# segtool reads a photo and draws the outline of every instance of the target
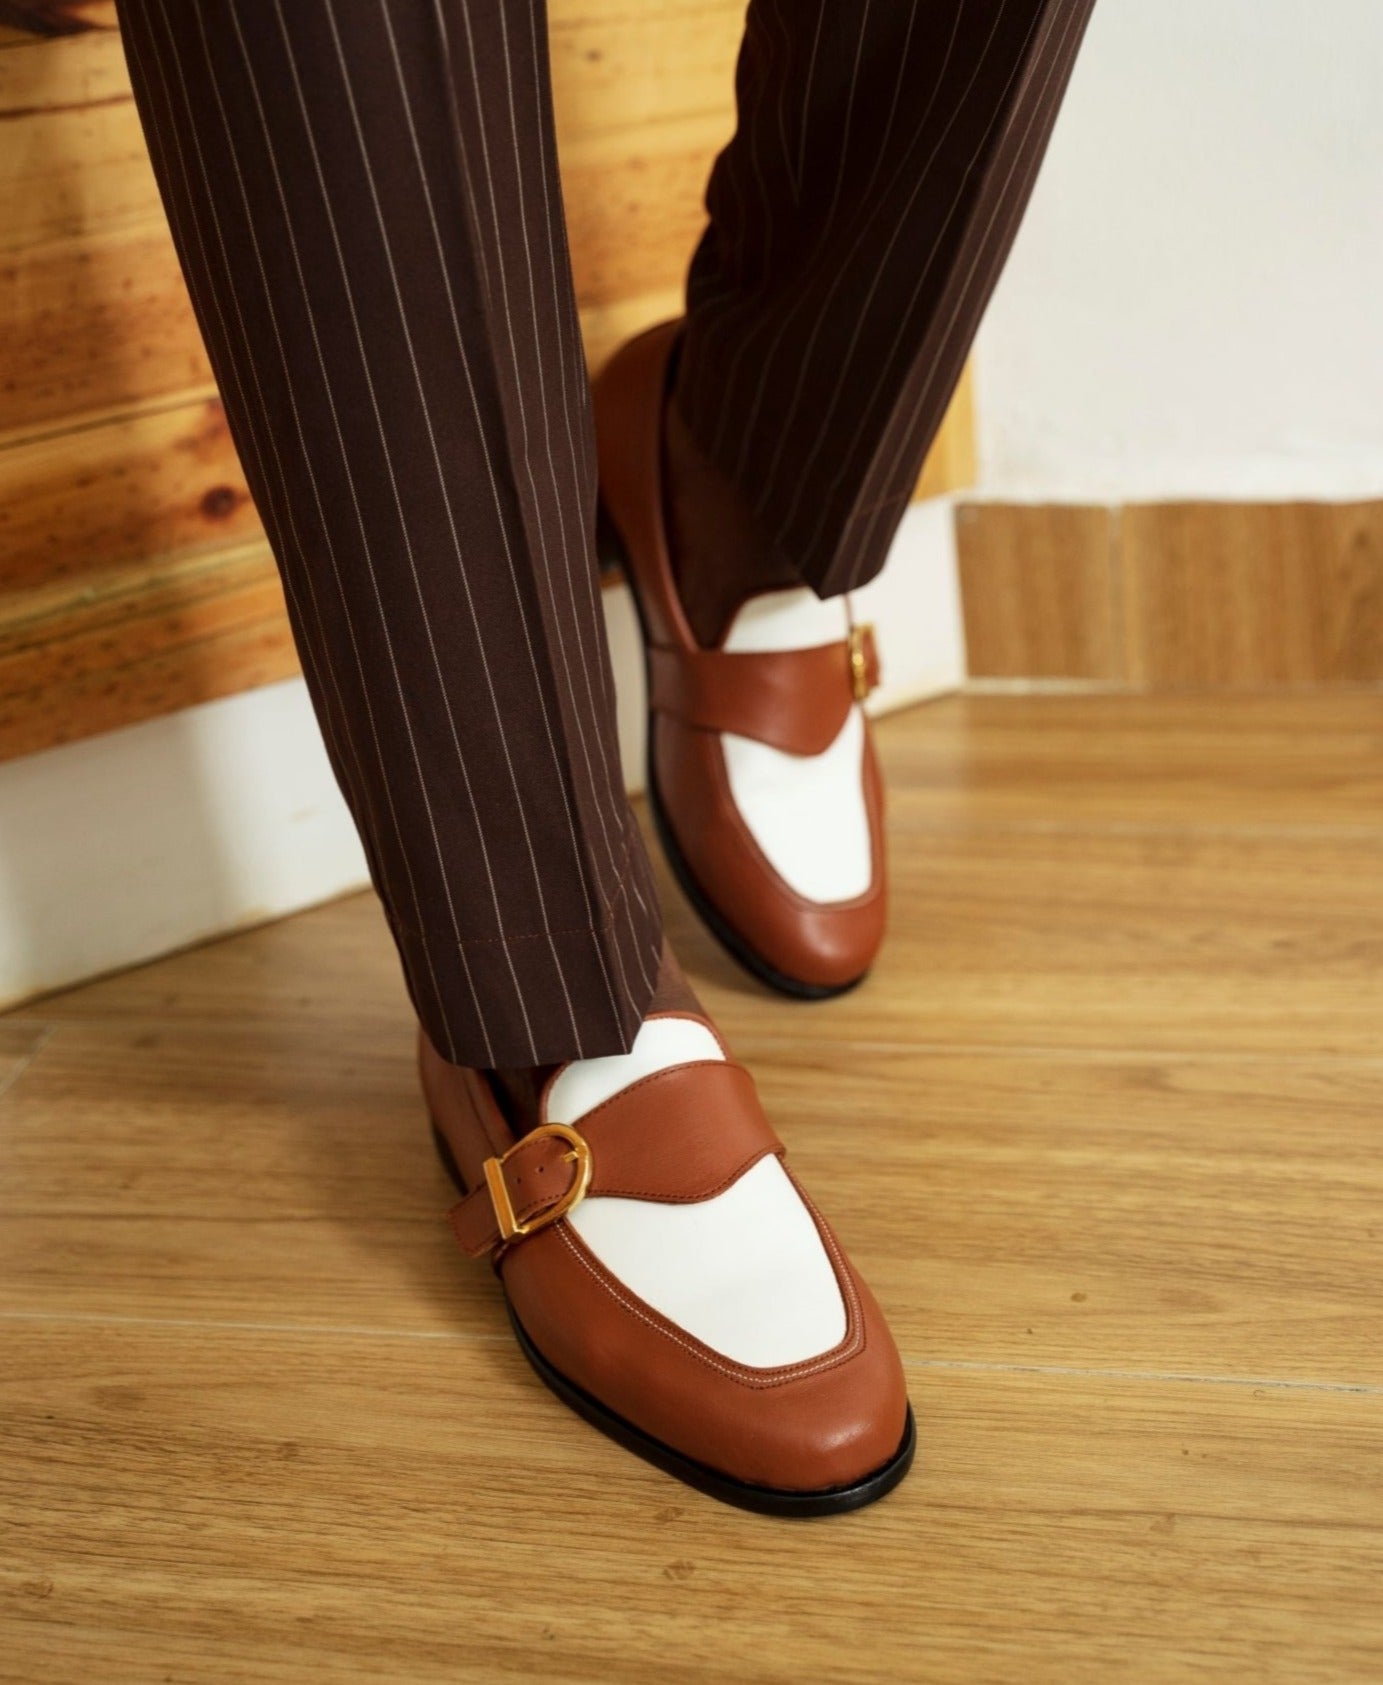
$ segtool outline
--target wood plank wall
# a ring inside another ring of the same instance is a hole
[[[1211,689],[1245,690],[1383,685],[1383,503],[1175,502],[1104,506],[960,503],[957,530],[970,678],[1075,683],[1116,690]]]
[[[0,0],[0,760],[287,676],[297,670],[275,572],[239,467],[170,243],[137,122],[110,0]],[[732,128],[732,72],[744,0],[551,0],[552,43],[564,180],[583,326],[593,365],[627,334],[677,309],[684,266],[703,222],[701,198],[707,166]],[[923,476],[926,493],[969,482],[972,465],[967,387]]]

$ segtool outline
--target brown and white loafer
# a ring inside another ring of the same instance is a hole
[[[871,628],[852,624],[847,598],[820,599],[806,586],[752,596],[738,611],[718,648],[698,646],[683,610],[670,557],[664,510],[661,431],[679,323],[653,329],[624,346],[594,383],[602,511],[618,542],[645,639],[648,683],[648,798],[659,837],[682,889],[709,929],[746,969],[783,993],[819,999],[849,990],[866,975],[883,940],[886,910],[882,781],[862,703],[879,678]]]
[[[451,1213],[452,1230],[467,1256],[492,1258],[522,1350],[545,1383],[575,1410],[616,1440],[698,1489],[743,1508],[785,1516],[815,1516],[859,1508],[885,1495],[904,1477],[914,1454],[915,1432],[898,1353],[878,1307],[827,1225],[784,1165],[784,1150],[759,1106],[750,1074],[730,1057],[710,1022],[690,1012],[650,1014],[629,1053],[560,1065],[543,1088],[538,1126],[516,1138],[484,1074],[449,1064],[421,1037],[421,1076],[442,1156],[464,1196]]]

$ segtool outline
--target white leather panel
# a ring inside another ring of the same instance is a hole
[[[798,895],[821,904],[847,901],[866,893],[872,880],[872,849],[863,787],[864,717],[856,705],[833,743],[821,755],[798,756],[729,732],[720,736],[731,796],[747,828],[773,868]],[[723,646],[731,652],[807,648],[841,640],[848,632],[848,613],[843,597],[823,601],[805,587],[752,597],[738,612]]]
[[[586,1199],[569,1219],[595,1255],[643,1300],[719,1354],[754,1368],[797,1363],[831,1349],[845,1336],[846,1317],[835,1275],[812,1219],[776,1158],[762,1159],[724,1193],[696,1205],[665,1205],[633,1200]]]
[[[573,1061],[564,1067],[552,1082],[544,1111],[545,1121],[569,1124],[642,1077],[673,1065],[708,1059],[721,1060],[724,1056],[715,1035],[706,1025],[687,1018],[667,1017],[643,1022],[628,1054]]]
[[[863,790],[864,723],[859,707],[853,707],[835,741],[819,756],[798,756],[735,734],[722,733],[721,742],[731,796],[748,830],[775,871],[799,896],[822,905],[846,901],[866,893],[872,880],[872,846]]]
[[[844,639],[849,629],[848,600],[843,596],[821,599],[807,587],[798,587],[761,593],[747,600],[736,613],[722,646],[729,652],[756,652],[790,650],[820,646]]]
[[[813,1219],[776,1157],[760,1161],[726,1191],[698,1204],[684,1205],[588,1196],[567,1219],[603,1265],[641,1299],[697,1339],[729,1359],[757,1368],[800,1362],[833,1348],[845,1337],[846,1315],[836,1278]],[[708,1029],[687,1019],[655,1018],[644,1023],[629,1054],[571,1063],[554,1080],[546,1112],[548,1120],[570,1123],[623,1088],[658,1069],[696,1059],[724,1057]]]

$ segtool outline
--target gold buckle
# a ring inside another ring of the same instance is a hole
[[[862,702],[869,696],[870,688],[865,642],[866,638],[872,638],[873,623],[853,624],[849,628],[848,641],[849,663],[853,696],[857,702]]]
[[[483,1170],[493,1209],[503,1241],[524,1237],[540,1230],[566,1215],[586,1194],[592,1176],[592,1157],[589,1142],[572,1126],[559,1123],[546,1123],[529,1132],[502,1155],[484,1160]],[[563,1155],[561,1162],[577,1164],[577,1170],[572,1185],[553,1206],[521,1224],[516,1220],[503,1170],[504,1165],[513,1154],[539,1136],[553,1136],[567,1142],[571,1150]]]

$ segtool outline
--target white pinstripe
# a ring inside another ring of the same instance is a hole
[[[865,0],[860,16],[860,26],[838,153],[836,178],[830,202],[821,227],[820,237],[823,242],[834,221],[844,180],[859,73],[872,0]],[[743,475],[745,460],[752,442],[767,388],[769,368],[773,365],[795,312],[791,309],[782,313],[777,335],[762,361],[759,380],[748,418],[740,424],[741,437],[734,476],[737,480]],[[797,381],[789,411],[795,406],[805,380],[809,356],[803,356],[798,362]],[[828,312],[823,305],[812,338],[813,345]],[[827,301],[833,296],[843,270],[841,265],[828,291]],[[782,429],[779,440],[778,457],[787,438],[787,429]],[[766,495],[766,488],[760,488],[760,495]],[[925,113],[920,126],[925,125]],[[804,288],[803,302],[807,295]]]
[[[908,322],[938,257],[943,236],[965,200],[969,174],[968,167],[955,197],[940,226],[929,257],[914,280],[913,290],[886,356],[880,359],[878,376],[861,410],[864,417],[870,415],[884,388],[885,379],[903,340],[903,325]],[[860,313],[860,318],[842,363],[847,364],[859,340],[861,325],[866,317],[890,257],[907,223],[907,213],[916,199],[918,189],[915,185],[880,263]],[[978,159],[1002,115],[1009,88],[1020,79],[1034,35],[1040,35],[1044,20],[1035,15],[1022,49],[981,138]],[[801,490],[824,444],[827,427],[843,392],[843,379],[839,377],[818,429],[817,440],[802,464],[800,485],[790,509],[794,515],[801,498]],[[807,546],[810,552],[820,535],[833,494],[842,482],[853,453],[847,448],[842,454],[835,473],[821,499],[819,521]],[[870,432],[868,437],[882,437],[879,432]],[[985,54],[994,37],[991,32]]]
[[[580,328],[576,313],[574,287],[559,287],[559,248],[554,226],[554,207],[546,169],[540,173],[545,223],[549,240],[549,273],[552,283],[553,315],[560,359],[564,353],[562,293],[565,289],[568,318],[574,329],[574,350],[580,351]],[[581,628],[588,625],[597,638],[603,637],[603,606],[600,601],[593,532],[586,527],[580,534],[587,587],[589,620],[583,621],[572,580],[569,551],[564,551],[569,598],[583,646],[586,641]],[[619,792],[617,799],[623,804],[622,776],[615,760],[613,736],[600,732],[596,737],[604,764],[607,791]],[[591,719],[598,714],[591,682],[592,667],[603,674],[610,672],[606,650],[583,650],[581,659]],[[561,382],[564,421],[575,486],[581,484],[581,470],[567,386]],[[529,4],[530,40],[536,83],[540,80],[537,17],[532,0]],[[646,914],[650,912],[634,877],[630,880],[633,893]],[[589,771],[589,753],[585,746],[584,717],[577,703],[577,716]],[[584,359],[576,357],[581,389],[586,391]],[[539,145],[544,143],[544,111],[539,103]],[[616,818],[622,830],[630,823],[625,806]],[[655,980],[643,966],[643,983],[650,988]],[[613,691],[605,690],[606,706],[613,707]],[[590,437],[591,425],[589,414],[584,417]]]
[[[913,0],[904,41],[899,54],[898,71],[887,123],[877,147],[874,164],[869,179],[859,197],[860,206],[876,205],[875,192],[896,121],[917,15],[917,0]],[[797,383],[788,407],[793,411],[799,401],[807,371],[811,366],[820,334],[828,318],[829,308],[856,252],[869,221],[866,216],[847,257],[840,263],[820,309],[799,364]],[[905,155],[910,157],[913,146],[925,130],[953,52],[963,6],[956,10],[951,32],[938,76]],[[773,487],[788,436],[787,428],[781,430],[778,445],[765,473],[765,487]],[[807,478],[807,469],[798,470],[799,493]],[[776,354],[776,344],[765,359],[768,363]],[[889,187],[899,178],[896,167]]]
[[[929,99],[904,153],[895,166],[883,192],[873,199],[862,198],[863,213],[852,243],[838,267],[819,310],[810,341],[813,345],[829,313],[830,304],[894,187],[908,169],[915,148],[929,132],[927,126],[938,97],[944,87],[965,6],[962,0],[956,11],[946,51]],[[858,308],[850,347],[840,360],[836,382],[817,431],[817,444],[807,458],[811,461],[825,436],[825,419],[833,414],[865,322],[869,319],[869,307],[886,271],[888,256],[906,225],[906,215],[898,217],[885,257],[872,265],[873,277],[865,303]],[[915,175],[907,208],[914,204],[940,153],[946,137],[962,112],[990,50],[1008,2],[1002,0],[968,82],[921,169]],[[784,317],[771,348],[763,360],[761,377],[753,408],[743,425],[745,439],[751,438],[767,387],[767,376],[796,311],[791,309]],[[768,501],[771,486],[767,480],[755,490],[755,505]],[[799,490],[808,482],[805,462],[797,472]],[[828,499],[822,499],[822,507],[829,507]],[[963,197],[963,186],[955,203]]]
[[[279,491],[275,492],[258,432],[252,424],[254,411],[232,348],[236,342],[230,333],[221,300],[214,286],[203,284],[212,271],[200,225],[194,217],[190,224],[202,257],[202,276],[187,273],[186,280],[204,339],[211,347],[213,315],[219,327],[219,362],[234,382],[247,445],[251,447],[256,477],[262,483],[275,524],[288,528],[301,561],[306,553],[291,514],[292,505],[275,434],[268,430],[278,474]],[[156,151],[164,180],[168,183],[167,217],[180,249],[191,251],[191,242],[184,230],[183,210],[172,194],[173,173],[161,128],[152,127],[149,138],[151,157]],[[170,88],[150,30],[148,42],[163,93],[163,102],[185,193],[191,198],[190,175],[177,133]],[[334,669],[327,668],[356,770],[359,779],[359,761]],[[124,49],[152,95],[153,82],[142,66],[134,32],[123,35]],[[285,592],[305,633],[308,620],[301,613],[290,576],[284,575]],[[250,363],[261,418],[267,409],[255,364]],[[310,575],[307,583],[319,636],[324,627]],[[339,754],[330,716],[319,721],[334,754]],[[302,650],[315,675],[320,657],[310,644]],[[241,329],[241,344],[245,341],[245,327],[237,293],[230,291]],[[280,497],[288,517],[279,515]]]
[[[529,447],[529,431],[526,406],[523,400],[523,380],[514,325],[514,316],[509,304],[508,276],[503,254],[501,226],[494,175],[484,124],[480,126],[481,148],[496,243],[496,256],[513,368],[524,459],[535,510],[540,525],[539,538],[543,538],[541,527],[541,501],[533,471]],[[467,53],[472,84],[478,109],[484,110],[468,4],[462,3],[462,14],[466,25]],[[523,225],[530,291],[530,318],[537,322],[536,300],[533,294],[531,250],[528,243],[526,221],[520,200],[520,221]],[[618,875],[619,865],[613,849],[597,797],[596,805],[610,859]],[[512,104],[512,73],[505,78],[510,97],[511,130],[516,122]],[[506,67],[510,64],[506,29],[503,39]],[[627,978],[623,978],[626,996],[632,1003],[634,999]],[[559,632],[559,644],[563,650],[564,665],[567,661],[564,644]],[[549,464],[555,477],[555,466],[551,457],[549,439]],[[635,884],[635,892],[642,905],[642,897]],[[541,370],[542,359],[540,354],[536,360]],[[517,152],[518,144],[515,128],[514,143]],[[590,769],[589,755],[586,751],[588,773]],[[568,664],[567,673],[570,688],[570,669]],[[501,26],[503,30],[503,12],[501,8]],[[565,529],[563,535],[565,552]]]
[[[243,458],[248,447],[253,460],[254,477],[260,481],[275,525],[280,524],[279,497],[291,508],[276,439],[270,434],[278,469],[279,493],[274,490],[262,444],[252,422],[253,412],[246,387],[232,350],[234,344],[219,295],[205,280],[211,271],[201,227],[194,217],[190,224],[202,257],[202,274],[196,276],[189,267],[185,277],[202,337],[224,371],[234,383],[243,438],[236,448]],[[151,125],[148,138],[150,154],[165,185],[165,212],[179,250],[191,252],[191,240],[184,230],[183,210],[173,194],[173,173],[161,126]],[[170,90],[150,32],[148,43],[162,89],[168,132],[173,133],[176,155],[185,191],[190,197],[191,187],[185,158],[178,140]],[[121,41],[131,68],[143,83],[152,104],[153,81],[143,64],[135,32],[125,28]],[[351,745],[358,779],[359,766],[334,669],[328,669],[342,715],[342,726]],[[305,635],[307,622],[300,609],[290,576],[285,572],[284,583],[288,602]],[[330,716],[318,720],[334,755],[339,755]],[[312,645],[304,644],[302,653],[315,675],[319,658]],[[310,576],[309,590],[319,634],[323,624]],[[286,521],[301,559],[304,553],[295,523]],[[261,417],[265,407],[256,369],[252,366]],[[241,322],[243,344],[244,326],[237,295],[231,295]],[[213,324],[219,324],[219,335],[213,338]]]
[[[553,762],[557,785],[565,803],[568,798],[545,696],[542,690],[532,639],[519,588],[518,577],[490,451],[440,231],[431,186],[411,110],[395,33],[384,0],[380,0],[380,10],[384,21],[406,123],[424,197],[462,369],[485,464],[486,474],[514,593],[515,603]],[[567,984],[558,962],[559,979],[575,1031],[575,1016]],[[595,946],[606,980],[612,1011],[619,1016],[599,943]],[[568,804],[567,819],[579,871],[582,864],[576,842],[575,824]],[[580,873],[593,919],[594,910],[585,873]],[[445,44],[445,20],[437,14]]]
[[[727,431],[733,426],[739,430],[740,447],[737,474],[742,477],[745,470],[745,459],[752,444],[770,376],[780,360],[780,351],[793,317],[791,311],[788,316],[778,315],[778,329],[772,345],[760,361],[758,385],[750,412],[746,416],[734,397],[747,351],[752,350],[753,328],[742,334],[719,394],[719,423],[713,443],[717,452],[724,443]],[[793,410],[800,399],[831,301],[847,276],[850,265],[873,221],[887,202],[887,193],[876,198],[873,192],[896,117],[902,75],[896,83],[889,118],[867,189],[860,196],[860,222],[848,255],[836,271],[809,336],[807,351],[797,361],[797,377],[789,410]],[[821,452],[828,434],[827,422],[836,408],[844,388],[845,373],[851,365],[851,355],[840,358],[835,385],[806,463],[792,462],[796,487],[787,515],[775,523],[780,530],[794,518],[802,498],[809,490],[818,501],[821,513],[816,529],[802,550],[809,555],[816,547],[832,508],[831,493],[838,488],[848,470],[853,453],[847,450],[838,463],[827,494],[822,496],[820,484],[813,481],[811,469]],[[784,428],[780,432],[768,469],[752,492],[753,505],[760,514],[771,504],[787,446],[792,440],[791,430]],[[945,60],[927,108],[903,157],[893,171],[889,184],[890,189],[906,166],[918,139],[923,138],[927,118],[943,83],[955,43],[962,7],[955,14]],[[734,319],[732,310],[705,331],[702,344],[733,329]],[[703,350],[698,374],[702,383],[709,379],[714,359]],[[858,312],[851,350],[857,345],[868,314],[867,307]],[[998,20],[996,16],[977,67],[981,66],[991,50]],[[876,268],[870,298],[874,295],[887,268],[887,256]],[[868,546],[852,570],[846,590],[856,582],[859,569],[869,551]],[[879,436],[879,429],[862,428],[857,436],[871,441]],[[911,41],[916,19],[915,2],[908,19],[907,42]],[[921,185],[921,177],[913,180],[909,206],[915,201]],[[890,244],[890,253],[907,218],[901,217]],[[882,384],[881,374],[866,410],[875,403]],[[948,226],[963,195],[959,194],[943,226]],[[833,193],[832,208],[824,221],[828,227],[832,219],[838,195]],[[958,105],[941,137],[954,125],[960,110]],[[962,104],[976,81],[973,75],[961,99]],[[900,73],[907,60],[906,47],[900,55]],[[926,175],[934,162],[935,151],[921,174]],[[877,530],[877,519],[883,516],[876,511],[877,518],[870,523],[871,534]],[[809,296],[804,289],[798,309],[805,305]],[[896,334],[890,357],[895,353],[901,334]],[[764,315],[762,325],[770,324],[774,318]],[[705,307],[708,299],[698,299],[698,307]],[[885,373],[890,359],[885,359],[882,366]],[[1034,18],[1032,27],[1039,28],[1039,20]],[[698,392],[705,394],[703,383]],[[920,281],[914,292],[920,292]],[[905,448],[906,440],[897,449]],[[992,123],[986,131],[987,140]]]
[[[752,327],[743,332],[721,390],[719,401],[719,418],[711,446],[711,456],[717,456],[723,446],[726,430],[736,411],[730,399],[744,355],[755,336]],[[804,93],[799,156],[796,177],[788,176],[793,182],[794,203],[800,207],[802,161],[804,157],[808,122],[808,95],[815,68],[817,49],[826,0],[822,0],[807,81],[808,93]],[[738,202],[741,227],[748,223],[748,205],[740,186],[739,173],[731,168],[724,177]],[[762,270],[766,276],[771,273],[765,260]],[[743,439],[749,434],[746,428],[742,435],[741,456],[744,448]]]
[[[483,827],[429,615],[411,535],[350,282],[314,136],[308,134],[333,237],[405,551],[422,615],[438,688],[441,695],[467,800],[471,808],[483,867],[493,906],[498,932],[533,1055],[532,1063],[537,1064],[536,1044],[523,993],[504,932],[503,915]],[[423,390],[413,342],[367,146],[336,21],[334,0],[323,0],[326,15],[369,188],[431,449],[457,554],[457,564],[475,626],[482,668],[495,717],[497,734],[503,750],[542,905],[541,886],[518,785],[496,699],[484,640],[471,596],[430,413]],[[449,882],[443,866],[443,879],[458,950],[462,942]],[[301,103],[302,91],[283,19],[281,0],[273,1],[294,68],[295,83]],[[440,844],[420,760],[419,775],[441,863]],[[415,759],[417,755],[410,716],[404,711]]]
[[[827,0],[820,0],[816,27],[802,95],[802,113],[800,125],[795,185],[795,202],[800,204],[805,168],[805,157],[810,118],[810,109],[812,86],[814,79]]]
[[[521,170],[518,174],[519,224],[522,230],[531,317],[535,324],[541,323],[534,286],[534,266],[524,206]],[[539,408],[549,469],[556,480],[556,467],[552,450],[551,411],[547,401],[544,361],[540,353],[535,358],[539,388]],[[559,644],[576,715],[583,754],[591,787],[596,787],[582,712],[578,701],[559,621]],[[556,252],[551,247],[551,218],[546,171],[540,171],[544,196],[544,222],[550,238],[549,272],[553,279],[553,316],[557,331],[560,357],[562,342],[560,327],[561,311],[556,286]],[[562,552],[568,597],[579,628],[582,623],[571,572],[571,549],[563,500],[557,499],[562,536]],[[505,8],[500,9],[500,34],[505,60],[511,135],[517,155],[519,146]],[[566,385],[559,382],[574,474],[579,474],[571,428]],[[607,789],[615,784],[610,761],[610,745],[608,739],[603,742]],[[589,535],[582,534],[589,579],[594,581],[594,560],[589,551]],[[615,857],[598,799],[597,810],[612,865]],[[539,81],[538,46],[535,32],[530,36],[534,57],[535,82]],[[526,418],[520,392],[520,410],[525,443],[527,439]],[[594,711],[594,698],[590,691],[589,662],[586,666],[588,698]]]
[[[228,280],[228,288],[241,329],[242,339],[246,338],[245,325],[233,279],[235,271],[230,261],[220,218],[216,208],[216,197],[211,185],[210,179],[195,123],[189,125],[197,155],[206,201],[211,211],[213,223],[221,249],[223,268]],[[364,677],[357,652],[357,664],[361,679],[362,687],[381,770],[382,781],[388,798],[391,815],[394,821],[395,834],[399,839],[401,852],[415,908],[421,925],[421,916],[416,887],[406,853],[402,848],[401,834],[376,729],[373,712],[370,708],[368,691],[364,689]],[[311,582],[311,571],[305,565],[305,553],[295,519],[291,514],[292,503],[275,432],[271,426],[266,431],[271,443],[278,472],[284,506],[291,512],[285,524],[290,532],[307,576],[320,629],[320,613],[316,603],[315,588]],[[171,93],[153,35],[151,30],[149,38],[159,70],[159,77],[164,89],[165,103],[168,109],[174,144],[183,178],[185,188],[191,203],[192,191],[191,182],[178,138],[178,130],[176,122],[172,120],[172,110]],[[173,59],[177,70],[185,111],[191,116],[191,98],[176,50],[176,44],[163,0],[156,0],[170,46],[174,46]],[[288,380],[286,359],[284,363],[285,381],[287,385],[305,461],[311,466],[303,436],[295,399],[292,393],[291,381]],[[281,358],[283,354],[282,339],[278,332],[277,319],[272,306],[272,299],[260,257],[260,272],[268,303]],[[227,361],[235,375],[237,385],[240,389],[241,400],[246,416],[250,414],[250,408],[242,381],[233,357],[228,354]],[[212,273],[212,266],[209,261],[195,217],[192,222],[197,231],[198,246],[202,249],[204,269],[208,275]],[[231,340],[214,286],[211,294],[216,301],[218,318],[221,322],[222,332],[228,346]],[[254,362],[250,358],[250,366],[260,403],[261,413],[265,412],[265,403]],[[429,955],[429,972],[435,998],[440,1009],[441,997],[439,985]],[[285,587],[294,602],[291,578],[285,569]],[[206,50],[205,28],[199,12],[199,26],[202,30],[204,50]],[[256,257],[260,256],[258,245],[251,221],[251,235],[255,243]],[[263,471],[263,460],[260,448],[256,441],[255,450]],[[239,163],[232,144],[231,149],[238,177],[239,173]],[[369,800],[362,800],[362,805],[367,813],[371,812]],[[269,486],[269,478],[266,472],[263,476],[265,486]],[[323,514],[324,532],[329,536],[329,531]],[[359,761],[357,756],[357,777],[360,777]],[[318,495],[319,515],[321,512],[320,495]],[[247,221],[249,218],[249,208],[246,202]],[[243,177],[240,182],[243,197]],[[352,626],[352,641],[354,645],[354,631]],[[316,484],[314,475],[313,484],[316,492]],[[224,109],[222,105],[222,115],[224,120]],[[479,1004],[477,999],[477,1009],[479,1013]],[[483,1034],[483,1016],[481,1022]]]
[[[374,598],[433,842],[440,877],[450,912],[459,957],[476,1013],[477,1024],[488,1052],[492,1046],[484,1011],[459,934],[459,927],[434,812],[422,769],[407,700],[372,557],[371,548],[332,384],[322,347],[277,156],[254,69],[235,6],[228,8],[250,85],[285,224],[289,244],[360,535],[361,547]],[[446,1017],[407,849],[402,834],[358,644],[319,487],[307,445],[246,190],[203,23],[199,18],[209,75],[215,89],[269,306],[290,402],[350,636],[383,783],[387,794],[399,851],[412,888],[416,930],[423,947],[451,1057],[456,1054]],[[284,42],[291,66],[291,51],[285,34]],[[304,126],[311,129],[304,109]]]
[[[786,94],[790,81],[788,66],[791,62],[794,37],[788,26],[768,0],[760,0],[754,15],[762,14],[765,24],[770,20],[782,31],[783,72],[778,79],[777,125],[784,177],[790,184],[795,180],[786,120]],[[733,302],[742,290],[738,282],[728,280],[718,291],[701,293],[696,302],[698,310],[713,310],[727,305],[733,311]],[[696,400],[699,405],[705,405],[707,384],[711,377],[712,358],[703,356],[696,370]],[[704,332],[704,340],[707,344],[716,342],[718,329],[722,335],[727,332],[731,318],[728,311],[718,324],[713,321]],[[769,238],[761,264],[763,278],[771,275],[772,242]],[[726,420],[727,408],[721,408],[719,428]],[[758,171],[760,166],[756,147],[751,155]],[[757,292],[762,292],[765,284],[762,278]]]
[[[449,33],[440,0],[432,0],[434,17],[448,65],[453,59]],[[471,171],[463,165],[461,172],[473,227],[478,231],[480,224],[480,211],[475,197]],[[459,137],[463,131],[452,79],[447,77],[447,89],[454,130]],[[487,296],[495,297],[489,271],[489,261],[483,241],[477,240],[476,247],[483,269]],[[608,705],[613,707],[614,697],[608,662],[600,663],[604,696]],[[579,356],[574,371],[581,385],[586,384],[585,362]],[[574,293],[569,287],[566,291],[569,318],[576,322]]]
[[[475,199],[471,171],[464,157],[462,120],[453,82],[449,74],[444,79],[452,130],[456,143],[458,172],[468,204],[471,226],[479,229],[479,209]],[[449,67],[452,57],[449,35],[441,0],[432,0],[433,17],[442,45],[444,59]],[[490,275],[488,258],[483,242],[476,241],[476,250],[480,261],[486,298],[494,298],[494,286]],[[392,27],[389,35],[393,42]]]
[[[785,174],[791,179],[792,167],[786,117],[788,77],[785,73],[780,79],[777,113],[779,137],[782,151]],[[786,21],[771,4],[767,9],[767,14],[781,27],[785,58],[790,61],[792,54],[792,35]]]
[[[595,805],[607,851],[614,865],[615,857],[590,756],[581,704],[577,697],[560,621],[558,639],[588,779],[595,794]],[[560,300],[556,281],[557,257],[553,238],[546,169],[539,171],[544,197],[544,223],[549,239],[549,273],[552,280],[553,323],[557,334],[559,362],[563,353]],[[547,398],[544,362],[539,343],[535,359],[539,386],[539,409],[549,470],[555,483],[557,477],[552,442],[552,414]],[[557,499],[567,597],[580,632],[581,618],[571,571],[571,542],[567,527],[565,499]],[[525,213],[521,170],[518,174],[519,196],[519,224],[522,230],[530,309],[535,326],[540,322],[534,284],[534,266]],[[518,139],[506,13],[501,7],[500,30],[505,62],[511,135],[517,155]],[[575,484],[579,484],[579,474],[565,382],[558,380]],[[617,943],[611,947],[627,1000],[633,1005],[635,1000]],[[594,587],[595,560],[589,549],[591,535],[582,532],[583,552],[592,591]],[[535,85],[541,84],[537,39],[530,5],[530,43],[533,54]],[[606,789],[613,788],[609,738],[601,738]],[[585,671],[587,697],[593,713],[595,709],[588,654],[583,649],[579,663]],[[636,896],[643,903],[636,879],[630,880]],[[646,988],[652,986],[645,968],[643,981]],[[527,442],[526,417],[521,425]],[[539,144],[543,139],[539,114]]]
[[[1021,217],[1026,202],[1024,194],[1010,195],[1009,189],[1020,166],[1027,159],[1030,177],[1035,175],[1042,162],[1041,155],[1027,157],[1025,145],[1015,148],[1015,156],[982,237],[976,244],[976,251],[964,284],[957,291],[956,302],[943,334],[943,348],[947,347],[988,242],[1002,212],[1008,210],[1010,229]],[[1061,46],[1047,62],[1042,96],[1035,100],[1024,131],[1025,144],[1042,112],[1042,100],[1063,62],[1064,51],[1072,34],[1076,33],[1081,13],[1079,6],[1072,6],[1062,37]],[[944,367],[944,360],[939,354],[914,411],[923,416],[935,386],[937,368]],[[908,443],[906,434],[894,449],[891,468],[883,477],[886,483],[896,473]],[[875,510],[866,529],[862,553],[866,553],[884,511],[882,506]],[[1054,32],[1057,7],[1053,7],[1044,22],[1048,35]],[[1041,54],[1037,46],[1025,67],[1030,75]]]
[[[773,214],[773,199],[759,151],[760,131],[763,125],[753,124],[750,131],[749,159],[763,208],[764,226],[764,244],[761,262],[763,272],[767,273],[771,271],[776,241],[776,231]],[[779,109],[781,114],[783,89],[780,85]],[[775,17],[771,10],[766,16]],[[866,9],[871,1],[866,0]]]
[[[429,818],[439,870],[458,940],[458,954],[476,1012],[477,1022],[487,1049],[493,1047],[483,1008],[459,933],[437,829],[417,750],[398,662],[380,592],[367,531],[327,363],[323,350],[281,171],[252,58],[241,27],[238,7],[227,8],[255,103],[256,112],[275,185],[317,361],[356,518],[362,553],[369,577],[402,714],[408,732],[420,789]],[[440,1009],[442,1003],[417,890],[392,795],[388,765],[382,747],[359,646],[318,481],[306,439],[244,181],[200,12],[203,45],[235,168],[250,233],[269,308],[293,416],[347,626],[381,776],[388,798],[399,853],[411,885],[417,933],[420,937]],[[447,1026],[449,1056],[456,1056]],[[285,51],[292,56],[285,36]]]

